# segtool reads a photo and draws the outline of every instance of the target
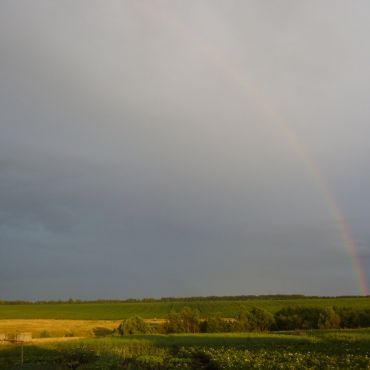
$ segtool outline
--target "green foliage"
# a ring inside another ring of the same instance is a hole
[[[245,306],[241,306],[239,314],[236,320],[232,326],[232,331],[240,332],[257,331],[264,331],[269,330],[273,327],[274,323],[274,318],[272,314],[265,310],[255,307],[249,310],[247,310]]]
[[[138,316],[134,316],[134,317],[124,320],[119,326],[116,330],[116,332],[120,335],[131,335],[148,334],[152,333],[152,329],[142,318]]]
[[[341,327],[346,328],[370,327],[370,308],[362,309],[355,309],[351,307],[343,307],[339,308],[334,306],[334,310],[340,318],[341,322]]]
[[[318,329],[320,317],[322,317],[321,321],[325,320],[324,319],[325,313],[325,309],[314,307],[306,308],[308,307],[286,307],[278,311],[275,315],[276,327],[277,330],[285,330],[308,329]]]
[[[341,320],[339,315],[335,312],[333,308],[325,308],[319,313],[318,324],[318,328],[321,329],[336,329],[340,327],[340,324]]]
[[[180,312],[176,312],[172,311],[168,316],[167,322],[165,325],[165,331],[168,333],[199,333],[201,328],[201,324],[200,315],[199,311],[197,309],[193,309],[189,307],[184,307]]]
[[[325,329],[348,328],[370,327],[370,309],[361,309],[329,307],[324,308],[318,307],[293,307],[289,306],[281,309],[275,315],[275,330],[282,330],[313,329]]]
[[[208,333],[222,333],[231,332],[233,328],[233,324],[230,321],[223,318],[218,315],[214,315],[209,317],[201,323],[201,332]]]
[[[237,332],[245,332],[252,331],[253,325],[253,318],[250,312],[247,310],[245,306],[241,306],[240,311],[236,320],[233,324],[232,329],[232,331]]]
[[[273,326],[275,322],[274,316],[269,312],[265,310],[258,308],[253,307],[250,311],[250,315],[252,318],[252,330],[257,331],[263,331],[270,330]]]
[[[172,311],[168,316],[168,320],[164,328],[166,333],[192,333],[205,332],[209,333],[226,332],[243,332],[277,330],[297,330],[320,329],[353,328],[370,326],[370,310],[334,309],[331,307],[285,307],[280,310],[274,315],[267,311],[257,307],[248,308],[242,304],[238,315],[235,320],[228,320],[216,315],[210,316],[205,319],[201,319],[199,311],[188,307],[183,308],[180,312],[176,312]]]
[[[274,318],[272,314],[264,310],[255,307],[249,310],[245,307],[241,306],[237,319],[233,320],[228,320],[223,318],[218,315],[211,316],[205,319],[201,320],[199,311],[186,307],[179,312],[171,312],[168,316],[167,322],[165,326],[165,333],[194,333],[205,332],[209,333],[226,332],[237,332],[260,331],[270,330],[274,324]]]

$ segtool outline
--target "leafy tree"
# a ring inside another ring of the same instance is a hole
[[[240,311],[235,322],[233,324],[233,331],[238,332],[245,332],[253,330],[253,318],[249,311],[247,310],[245,306],[240,306]]]
[[[325,308],[319,313],[318,324],[318,328],[321,329],[335,329],[340,327],[340,320],[341,322],[339,315],[335,312],[333,308]]]

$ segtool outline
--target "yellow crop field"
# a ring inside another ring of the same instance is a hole
[[[72,337],[87,337],[102,336],[111,333],[113,329],[117,328],[120,322],[119,320],[64,320],[42,319],[34,319],[28,320],[13,319],[9,320],[0,320],[0,333],[13,334],[20,332],[31,332],[34,339],[35,338]]]

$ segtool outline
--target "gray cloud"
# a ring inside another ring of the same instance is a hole
[[[268,111],[276,111],[296,133],[325,176],[326,181],[349,223],[366,271],[369,267],[370,238],[368,233],[369,167],[369,113],[370,84],[369,5],[365,2],[280,2],[279,6],[255,1],[154,2],[150,1],[100,3],[95,1],[32,2],[2,2],[0,8],[0,295],[4,298],[110,297],[266,293],[357,294],[357,284],[348,252],[316,177]]]

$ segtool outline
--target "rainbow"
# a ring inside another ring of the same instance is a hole
[[[313,174],[317,184],[330,210],[338,228],[347,251],[350,257],[353,266],[353,270],[355,273],[355,278],[358,284],[358,290],[360,294],[365,296],[369,295],[369,290],[364,269],[359,255],[349,226],[329,187],[316,162],[312,157],[309,152],[300,139],[290,127],[284,123],[284,125],[280,124],[288,136],[290,141],[300,153],[300,155],[309,171]]]
[[[143,8],[149,15],[154,16],[172,26],[181,33],[182,37],[188,39],[214,63],[219,67],[227,77],[242,88],[247,94],[253,98],[259,109],[268,118],[270,122],[276,124],[285,135],[292,146],[300,156],[308,170],[315,179],[318,188],[336,224],[342,240],[352,263],[355,281],[357,282],[358,293],[365,296],[369,294],[369,290],[364,269],[354,241],[352,235],[350,228],[332,192],[331,192],[327,182],[314,158],[298,135],[261,93],[255,82],[250,81],[242,68],[235,65],[230,68],[230,60],[224,55],[220,54],[219,49],[215,49],[205,41],[200,39],[198,35],[193,34],[192,30],[177,18],[174,14],[170,14],[167,10],[159,7],[157,2],[154,6],[151,2],[141,2],[137,4]]]

